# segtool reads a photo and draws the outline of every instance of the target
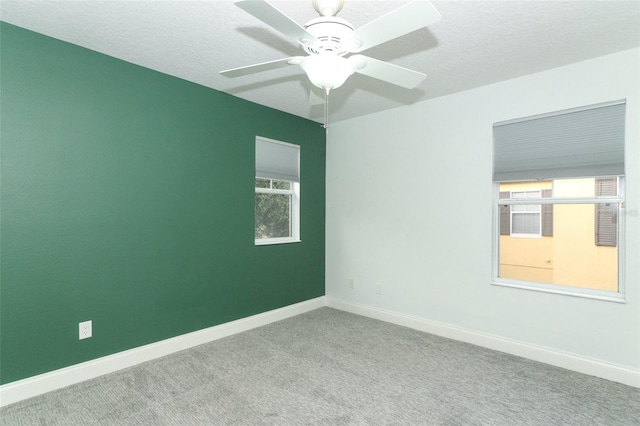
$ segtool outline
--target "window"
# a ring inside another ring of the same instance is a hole
[[[255,240],[293,239],[293,228],[296,222],[292,220],[293,216],[294,203],[298,199],[294,190],[295,182],[260,178],[256,178],[255,211]]]
[[[510,235],[514,237],[532,237],[551,236],[553,233],[553,210],[552,206],[547,204],[543,205],[518,205],[500,204],[499,208],[500,212],[500,235]],[[551,185],[551,182],[533,182],[535,187],[546,187],[543,189],[522,191],[500,191],[499,198],[503,199],[518,198],[523,199],[530,198],[551,197],[552,190],[545,188]],[[505,189],[504,184],[500,189]],[[511,188],[515,187],[511,184]],[[509,189],[509,185],[505,188]]]
[[[287,243],[300,241],[299,230],[299,146],[283,142],[257,137],[256,142],[255,201],[255,245]]]
[[[494,284],[520,288],[624,302],[623,282],[621,274],[624,222],[621,212],[624,206],[624,133],[625,101],[618,101],[494,124],[494,168],[495,202]]]
[[[540,236],[541,234],[541,205],[513,205],[511,208],[511,235]],[[541,191],[516,191],[511,193],[511,198],[540,198]]]

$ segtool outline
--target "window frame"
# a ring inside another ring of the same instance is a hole
[[[492,249],[492,276],[491,285],[515,288],[586,298],[622,303],[626,303],[625,294],[624,272],[625,246],[625,181],[624,176],[617,176],[617,196],[571,197],[542,197],[536,200],[536,204],[544,205],[569,204],[618,204],[617,250],[618,284],[617,291],[600,290],[557,284],[521,280],[499,277],[500,265],[500,205],[522,205],[531,204],[531,198],[509,199],[500,197],[500,182],[493,182],[493,225],[492,236],[493,240]],[[601,176],[583,178],[601,178]]]
[[[290,214],[289,219],[290,233],[290,237],[262,238],[254,238],[254,245],[266,245],[281,244],[301,242],[300,237],[300,201],[300,185],[298,182],[288,181],[291,185],[291,189],[287,190],[283,189],[275,189],[271,188],[274,180],[279,181],[286,181],[282,180],[256,177],[256,179],[264,179],[270,181],[270,188],[263,188],[255,187],[255,194],[289,195],[291,197],[290,202]],[[255,230],[255,220],[254,222],[254,232]],[[254,199],[254,207],[255,205],[255,197]]]

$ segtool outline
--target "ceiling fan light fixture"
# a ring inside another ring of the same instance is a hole
[[[326,91],[340,87],[345,82],[348,77],[354,73],[354,67],[346,58],[330,54],[320,54],[307,56],[301,61],[300,65],[307,75],[312,84]]]

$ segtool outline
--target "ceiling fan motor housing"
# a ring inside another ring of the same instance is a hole
[[[354,31],[353,26],[346,20],[333,16],[321,16],[306,23],[304,27],[308,32],[315,36],[316,40],[302,40],[303,49],[310,54],[331,53],[339,56],[343,56],[357,48],[359,43],[353,39],[352,35]]]
[[[312,2],[315,10],[322,16],[335,16],[342,8],[344,4],[344,0],[313,0]]]

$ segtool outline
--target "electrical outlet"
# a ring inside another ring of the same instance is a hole
[[[350,278],[348,281],[348,284],[350,289],[354,289],[355,286],[354,279]]]
[[[382,293],[382,284],[380,283],[376,283],[376,294],[381,295]]]
[[[89,321],[81,322],[79,324],[79,338],[80,340],[85,339],[92,337],[92,322],[90,319]]]

